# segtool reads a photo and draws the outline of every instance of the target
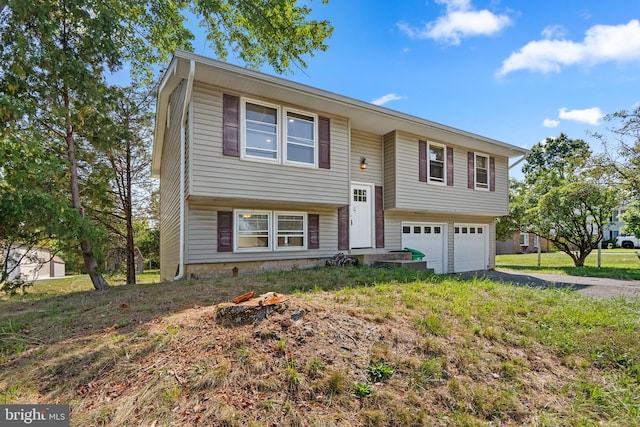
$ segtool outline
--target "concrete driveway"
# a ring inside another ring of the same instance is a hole
[[[570,288],[584,295],[596,298],[602,298],[625,297],[640,299],[640,281],[634,280],[625,280],[602,278],[573,276],[556,274],[547,274],[524,272],[503,269],[499,270],[477,271],[472,272],[458,273],[455,275],[466,278],[487,278],[494,281],[519,285],[538,287]]]

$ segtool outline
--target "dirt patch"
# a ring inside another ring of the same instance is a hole
[[[478,419],[500,419],[501,425],[519,425],[528,421],[529,412],[543,403],[547,412],[563,413],[563,403],[554,399],[540,400],[524,393],[519,399],[507,398],[505,374],[498,369],[502,360],[515,360],[527,367],[527,373],[518,377],[518,386],[542,393],[574,375],[558,361],[541,356],[533,349],[512,351],[502,344],[478,338],[481,352],[474,356],[461,350],[467,345],[455,336],[426,336],[416,329],[413,320],[399,312],[391,319],[382,319],[358,307],[335,303],[333,294],[318,294],[310,301],[279,294],[267,294],[239,304],[225,303],[208,307],[196,307],[165,319],[157,319],[148,326],[147,332],[155,348],[137,347],[131,336],[111,348],[120,360],[99,378],[77,386],[73,413],[78,425],[99,425],[98,419],[109,425],[152,425],[163,420],[173,425],[247,425],[253,421],[261,425],[314,425],[312,421],[338,426],[377,425],[375,419],[387,420],[382,425],[453,425],[448,417],[438,420],[437,414],[449,413],[451,407],[472,413]],[[371,384],[373,395],[363,398],[357,396],[357,384],[367,385],[371,361],[385,363],[394,370],[390,381]],[[45,382],[39,385],[44,401],[52,401],[46,390],[52,385]],[[425,375],[424,361],[434,361],[433,371]],[[487,407],[473,408],[474,400]]]

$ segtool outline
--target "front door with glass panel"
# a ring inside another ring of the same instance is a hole
[[[352,184],[351,189],[350,222],[350,244],[351,248],[367,248],[372,247],[372,221],[373,193],[370,185],[366,185]]]

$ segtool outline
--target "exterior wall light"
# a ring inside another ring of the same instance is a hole
[[[367,163],[366,158],[362,157],[361,160],[360,165],[360,169],[363,170],[367,169]]]

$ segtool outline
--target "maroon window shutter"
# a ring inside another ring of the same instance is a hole
[[[447,173],[447,186],[452,186],[454,185],[453,176],[453,148],[451,147],[446,147],[446,151]]]
[[[225,94],[223,96],[223,154],[229,156],[240,157],[240,107],[239,97],[231,95]]]
[[[470,189],[474,189],[475,187],[475,178],[474,157],[474,153],[472,152],[468,152],[468,188]]]
[[[307,231],[308,237],[308,246],[307,244],[308,249],[319,249],[320,245],[319,236],[319,214],[307,214],[308,227]]]
[[[419,140],[419,182],[427,182],[427,142]]]
[[[383,197],[383,186],[375,186],[375,216],[376,238],[376,248],[385,248],[384,237],[384,220]]]
[[[229,211],[217,211],[218,245],[218,252],[233,252],[233,212]]]
[[[489,187],[490,191],[495,191],[495,159],[494,157],[490,157],[489,162],[489,178],[490,182],[489,183]]]
[[[319,144],[319,168],[330,169],[330,119],[325,117],[319,117],[318,120]]]
[[[346,205],[338,208],[338,250],[349,250],[349,205]]]

